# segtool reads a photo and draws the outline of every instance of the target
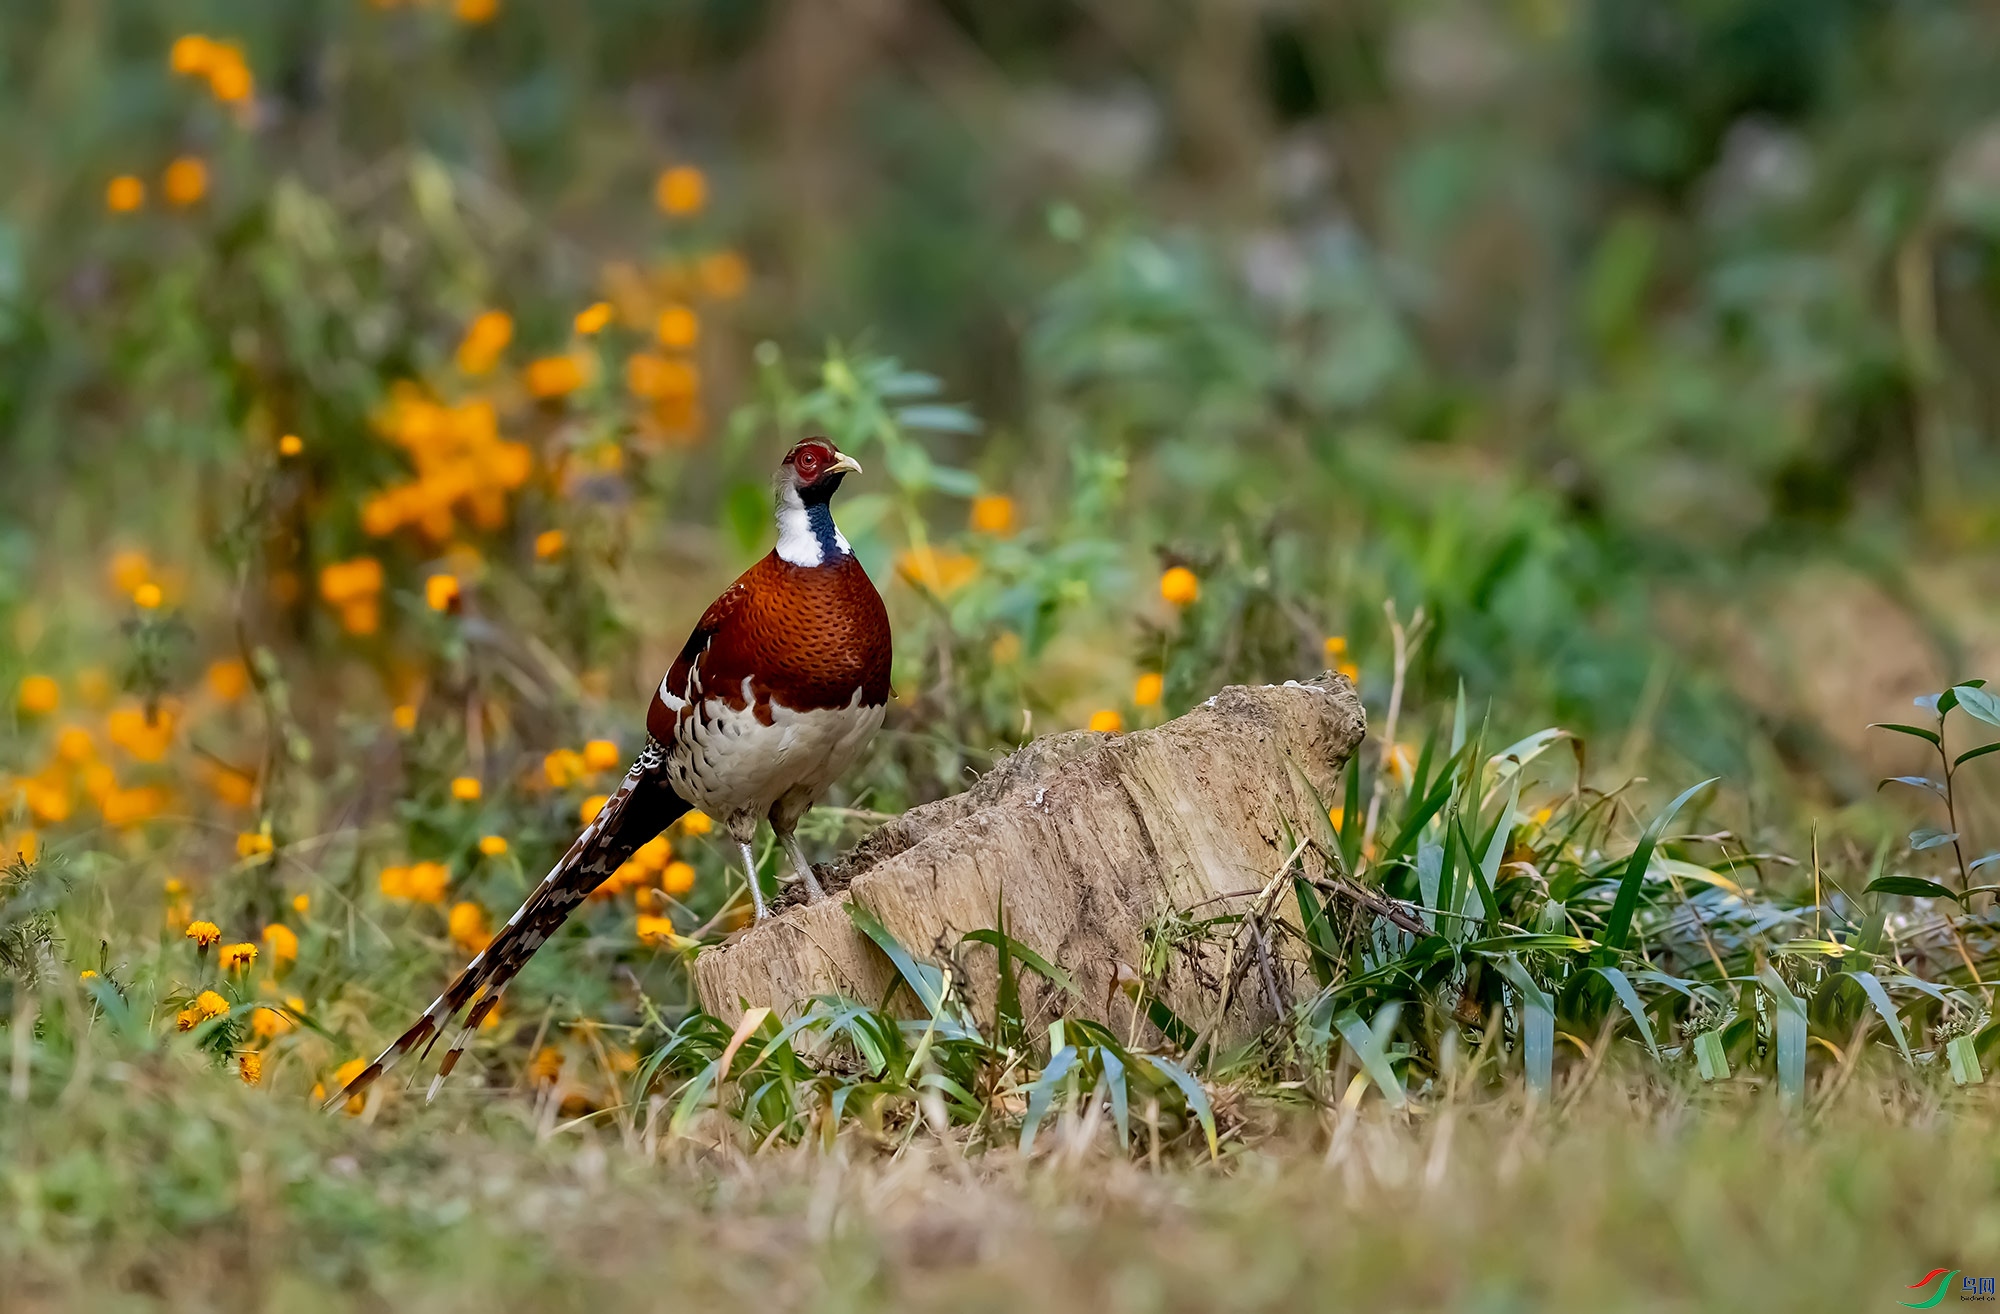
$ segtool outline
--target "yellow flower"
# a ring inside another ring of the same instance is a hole
[[[378,876],[379,891],[386,897],[395,900],[404,900],[408,898],[410,868],[403,866],[392,865],[383,867]]]
[[[269,1006],[260,1006],[253,1011],[251,1019],[252,1034],[261,1039],[271,1039],[292,1029],[294,1024],[290,1018],[278,1010]]]
[[[181,156],[172,161],[164,172],[162,183],[162,191],[169,203],[178,207],[192,206],[202,200],[208,190],[209,176],[207,166],[201,159],[191,156]]]
[[[1088,730],[1100,732],[1117,733],[1123,730],[1123,717],[1116,709],[1102,709],[1092,713],[1088,723]]]
[[[666,893],[679,897],[689,892],[695,884],[696,874],[694,867],[685,861],[676,860],[668,864],[662,874],[661,887]]]
[[[496,834],[490,834],[481,837],[477,844],[478,852],[488,857],[497,857],[505,855],[508,851],[509,844],[506,838]]]
[[[470,901],[462,901],[453,905],[448,914],[448,930],[452,941],[463,950],[474,953],[483,951],[493,938],[488,930],[485,910],[480,904]]]
[[[1344,830],[1344,807],[1337,806],[1329,809],[1328,816],[1332,828],[1337,835]]]
[[[170,896],[178,896],[187,893],[187,884],[178,878],[170,877],[165,880],[163,887],[164,892]]]
[[[219,966],[226,971],[230,971],[248,968],[254,962],[258,952],[255,943],[242,942],[225,946],[219,952]]]
[[[978,574],[978,563],[968,555],[946,549],[938,549],[927,545],[906,550],[897,557],[896,569],[909,583],[919,585],[940,596],[947,596],[970,582]]]
[[[415,904],[442,904],[446,892],[452,885],[452,869],[439,862],[417,862],[404,875],[403,897]]]
[[[497,14],[499,6],[498,0],[454,0],[454,16],[461,22],[471,25],[483,24],[493,19]]]
[[[281,455],[288,458],[296,457],[302,454],[304,449],[304,442],[298,435],[289,433],[282,436],[279,441],[278,448]]]
[[[554,1084],[560,1075],[563,1065],[563,1055],[553,1047],[544,1046],[535,1055],[531,1061],[529,1072],[530,1078],[535,1084],[545,1086]]]
[[[449,610],[460,597],[461,592],[459,580],[453,574],[441,573],[432,575],[426,580],[425,593],[427,605],[434,611],[443,612]]]
[[[656,337],[662,346],[676,350],[684,350],[693,346],[699,338],[699,320],[692,308],[677,304],[669,306],[661,312],[656,325]]]
[[[21,793],[35,819],[43,824],[59,824],[69,817],[73,808],[73,801],[69,790],[65,784],[39,779],[21,781]]]
[[[366,1069],[367,1061],[357,1057],[344,1063],[333,1072],[330,1084],[335,1092],[343,1089]],[[343,1109],[351,1116],[359,1116],[366,1109],[366,1095],[358,1094],[348,1098]],[[313,1094],[315,1101],[324,1100],[328,1094],[324,1086],[316,1084]]]
[[[133,549],[125,549],[114,554],[109,564],[109,576],[114,588],[121,593],[128,595],[152,576],[152,565],[146,553]]]
[[[984,494],[973,499],[970,511],[970,524],[974,530],[983,533],[1004,536],[1012,533],[1015,527],[1016,508],[1012,498],[1001,494]]]
[[[204,990],[195,999],[193,1007],[203,1020],[227,1016],[232,1012],[229,1002],[220,994],[212,990]]]
[[[211,44],[211,53],[204,72],[212,94],[223,103],[240,103],[248,100],[254,91],[254,80],[239,46],[232,42],[216,42]]]
[[[107,208],[116,213],[131,213],[143,207],[146,191],[144,183],[135,176],[127,174],[114,177],[107,186],[105,196]]]
[[[357,637],[365,637],[378,632],[380,621],[380,610],[378,601],[373,596],[342,605],[340,609],[341,625],[346,632]]]
[[[1345,658],[1348,652],[1348,641],[1344,636],[1333,635],[1325,637],[1323,644],[1325,660],[1331,665],[1335,664]]]
[[[615,742],[604,739],[594,739],[586,743],[583,749],[583,756],[586,767],[593,772],[604,771],[618,767],[622,762],[622,756]]]
[[[174,713],[170,708],[156,707],[149,718],[146,708],[133,701],[114,709],[106,720],[106,733],[111,742],[141,762],[157,763],[165,757],[171,744],[175,723]]]
[[[1160,579],[1159,588],[1162,598],[1176,606],[1187,606],[1196,601],[1199,595],[1199,581],[1193,571],[1183,566],[1175,566],[1164,572]]]
[[[32,864],[38,860],[40,843],[38,833],[32,829],[24,829],[16,834],[13,840],[4,846],[0,846],[0,850],[25,863]]]
[[[475,801],[481,798],[483,790],[479,779],[471,776],[454,777],[450,784],[450,791],[453,798],[462,801]]]
[[[742,294],[749,282],[749,268],[744,258],[734,250],[722,250],[703,256],[697,264],[697,276],[705,292],[712,297],[723,300],[732,299]]]
[[[552,788],[563,789],[573,784],[585,774],[587,769],[583,755],[571,749],[557,749],[544,756],[543,771],[546,781]]]
[[[218,699],[225,702],[232,702],[239,698],[248,690],[250,682],[247,667],[240,659],[224,658],[211,663],[206,671],[204,679],[209,692]]]
[[[295,962],[299,952],[299,942],[297,934],[282,923],[269,923],[262,929],[261,937],[270,948],[273,962]]]
[[[242,832],[237,835],[236,850],[240,859],[258,858],[271,854],[274,850],[274,842],[267,829],[256,832]]]
[[[1392,748],[1389,757],[1388,767],[1390,774],[1398,783],[1406,786],[1411,783],[1414,773],[1416,761],[1416,750],[1413,745],[1406,743],[1396,743]]]
[[[585,798],[579,808],[579,814],[581,822],[586,825],[593,821],[609,801],[609,796],[601,794],[597,794]]]
[[[263,1054],[253,1051],[243,1053],[238,1056],[239,1074],[244,1084],[252,1086],[261,1084],[263,1065]]]
[[[665,169],[656,180],[655,197],[658,207],[667,214],[679,216],[696,213],[706,204],[707,184],[705,176],[700,169],[686,164]]]
[[[292,900],[292,906],[297,913],[304,914],[309,911],[311,903],[310,895],[302,892],[294,896]]]
[[[194,941],[199,949],[205,949],[219,941],[221,933],[219,928],[215,923],[204,920],[189,922],[184,932],[185,937]]]
[[[399,732],[407,733],[414,729],[417,723],[418,710],[414,704],[403,703],[392,708],[392,723]]]
[[[79,976],[79,981],[88,981],[97,978],[99,974],[93,969],[83,969]]]
[[[656,947],[670,947],[677,938],[672,920],[669,916],[640,914],[636,917],[635,928],[637,937],[642,943]]]
[[[524,383],[530,393],[538,399],[551,400],[564,396],[583,387],[587,380],[587,371],[584,361],[572,356],[560,355],[539,358],[529,364],[524,371]]]
[[[574,328],[578,334],[586,336],[594,335],[607,327],[613,317],[613,308],[609,302],[598,301],[576,315],[574,321]]]
[[[206,73],[214,58],[215,44],[207,37],[196,33],[179,37],[170,48],[170,68],[176,74],[186,76],[199,76]]]
[[[163,603],[163,592],[158,584],[149,581],[138,586],[132,593],[132,599],[137,606],[145,610],[155,610]]]
[[[17,706],[24,715],[47,715],[56,711],[60,705],[60,691],[57,682],[47,675],[33,674],[23,679],[17,691]]]
[[[1133,693],[1133,701],[1136,706],[1145,707],[1155,706],[1161,701],[1164,684],[1163,675],[1155,672],[1148,672],[1140,675],[1135,682]]]
[[[712,830],[713,824],[712,819],[702,812],[692,810],[682,816],[679,823],[684,833],[693,836],[707,835]]]
[[[632,856],[630,862],[641,870],[656,872],[663,870],[671,857],[672,853],[671,841],[664,833],[648,841],[637,849]]]
[[[371,599],[382,591],[384,576],[380,560],[366,556],[329,564],[322,569],[319,579],[320,594],[327,603],[338,606],[365,599]]]
[[[512,318],[503,311],[489,310],[475,318],[458,347],[456,361],[460,371],[471,376],[489,372],[512,339],[514,328]]]
[[[553,558],[562,552],[566,543],[566,534],[561,529],[551,529],[539,533],[534,540],[534,552],[537,559],[545,560]]]
[[[684,400],[693,396],[699,390],[699,376],[694,366],[685,361],[666,358],[646,352],[636,352],[626,361],[625,378],[627,387],[635,396],[654,401]]]
[[[191,1030],[202,1020],[198,1009],[190,1007],[180,1010],[177,1014],[176,1021],[177,1029],[183,1032]]]
[[[155,818],[167,809],[170,799],[165,790],[156,786],[142,786],[134,788],[113,789],[105,793],[98,803],[106,824],[115,827],[128,827]]]

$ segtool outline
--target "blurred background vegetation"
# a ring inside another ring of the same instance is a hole
[[[897,620],[896,700],[880,751],[812,837],[824,856],[882,813],[941,796],[1032,734],[1156,723],[1228,684],[1350,670],[1379,725],[1395,676],[1392,626],[1419,615],[1402,714],[1422,732],[1462,690],[1503,741],[1550,724],[1578,734],[1597,784],[1726,778],[1716,811],[1752,845],[1803,853],[1809,831],[1851,868],[1908,819],[1875,783],[1921,762],[1867,722],[1914,719],[1908,700],[2000,666],[2000,18],[1985,4],[1878,0],[1327,0],[737,0],[14,0],[0,20],[0,766],[0,836],[48,888],[10,894],[16,1009],[41,943],[185,1016],[215,971],[173,965],[191,918],[263,950],[256,992],[297,1007],[259,1033],[301,1091],[332,1073],[505,915],[637,747],[642,702],[705,603],[770,541],[767,475],[790,436],[824,430],[866,464],[839,511]],[[723,905],[724,866],[696,832],[676,833],[530,973],[528,997],[630,1022],[686,988],[674,954]],[[1967,775],[1959,826],[1991,845],[1995,799]],[[538,1062],[549,1017],[515,1019]]]

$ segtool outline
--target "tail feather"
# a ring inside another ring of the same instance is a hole
[[[498,1001],[502,991],[583,900],[646,843],[691,808],[674,792],[661,769],[663,756],[658,744],[651,740],[597,815],[486,948],[474,956],[412,1026],[325,1104],[329,1110],[364,1092],[420,1044],[426,1056],[451,1019],[470,1004],[472,1010],[444,1060],[429,1093],[433,1098],[474,1032]]]

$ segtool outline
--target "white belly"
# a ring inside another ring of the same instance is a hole
[[[666,750],[665,768],[676,791],[695,807],[726,824],[733,820],[756,824],[782,799],[793,816],[800,814],[858,760],[884,719],[885,706],[862,706],[858,687],[848,706],[799,713],[772,702],[770,725],[758,720],[753,706],[739,711],[716,699],[704,699],[696,714],[682,717]]]

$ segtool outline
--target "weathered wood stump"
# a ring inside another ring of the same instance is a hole
[[[1318,805],[1301,780],[1332,802],[1338,774],[1365,734],[1365,714],[1351,683],[1330,672],[1308,683],[1225,688],[1199,707],[1157,728],[1123,734],[1068,732],[1036,741],[1005,759],[966,793],[918,808],[884,825],[823,877],[837,893],[816,905],[795,905],[696,959],[695,976],[703,1006],[729,1021],[758,1004],[792,1016],[814,995],[839,994],[873,1004],[888,996],[897,978],[892,964],[853,924],[841,900],[860,903],[913,952],[941,963],[952,961],[980,1016],[991,1015],[997,955],[987,945],[958,946],[964,933],[998,925],[1003,899],[1008,933],[1072,974],[1083,996],[1061,1006],[1127,1030],[1134,1006],[1118,983],[1135,979],[1152,955],[1160,998],[1193,1028],[1216,1023],[1228,938],[1176,935],[1174,925],[1244,909],[1291,855],[1282,836],[1311,834]],[[1272,1019],[1272,995],[1295,997],[1303,986],[1303,953],[1282,935],[1231,992],[1219,1035],[1243,1036]],[[1024,1004],[1053,1016],[1052,990],[1024,972]],[[1307,849],[1297,867],[1310,876],[1324,875],[1317,850]],[[1296,924],[1297,907],[1288,885],[1274,906]]]

